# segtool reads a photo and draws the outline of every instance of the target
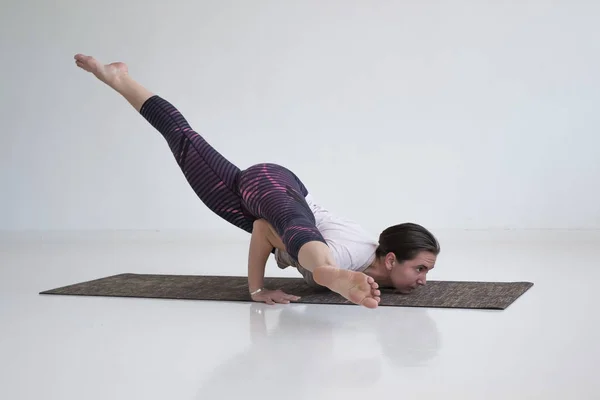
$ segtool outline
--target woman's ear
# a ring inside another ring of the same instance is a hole
[[[391,271],[394,266],[396,262],[396,258],[394,253],[392,252],[391,252],[387,254],[385,258],[385,266],[386,270]]]

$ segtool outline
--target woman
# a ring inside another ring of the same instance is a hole
[[[390,227],[383,232],[378,243],[351,221],[335,217],[314,203],[306,188],[294,173],[276,164],[259,164],[242,171],[222,156],[199,135],[172,104],[153,93],[131,78],[126,65],[120,62],[104,65],[89,55],[76,54],[75,58],[77,66],[91,73],[120,94],[152,125],[163,135],[187,180],[200,199],[214,212],[227,221],[251,234],[248,269],[248,281],[251,298],[256,302],[277,303],[288,303],[300,298],[277,290],[269,290],[263,287],[265,265],[274,248],[279,267],[296,266],[309,283],[326,287],[354,303],[370,308],[376,308],[380,301],[379,285],[392,286],[404,294],[425,283],[427,272],[433,268],[439,251],[438,241],[427,230],[415,224],[402,224]]]

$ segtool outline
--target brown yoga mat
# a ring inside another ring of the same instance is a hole
[[[42,292],[39,294],[150,298],[224,301],[252,301],[249,296],[246,277],[228,276],[155,275],[151,274],[134,274],[126,273],[75,284]],[[447,308],[491,309],[505,309],[530,288],[534,284],[529,282],[487,282],[432,281],[408,295],[396,293],[390,289],[383,289],[380,306],[430,307]],[[301,278],[267,277],[264,285],[269,288],[280,289],[287,293],[302,297],[297,303],[320,304],[352,304],[338,294],[325,289],[311,288]]]

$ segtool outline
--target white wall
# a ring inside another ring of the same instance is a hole
[[[0,228],[10,230],[41,229],[194,229],[236,235],[237,230],[211,214],[197,199],[185,181],[161,136],[120,97],[74,65],[73,55],[81,51],[105,61],[127,61],[132,76],[179,107],[186,117],[215,147],[241,167],[264,161],[283,163],[299,174],[322,205],[360,221],[375,232],[390,224],[410,219],[434,229],[563,228],[600,229],[600,112],[600,30],[598,26],[599,4],[591,1],[525,1],[490,5],[472,0],[446,2],[388,1],[188,1],[128,0],[43,2],[10,0],[3,2],[0,27],[2,40],[0,170]]]

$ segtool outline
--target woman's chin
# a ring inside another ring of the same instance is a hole
[[[415,288],[407,286],[403,286],[405,287],[400,287],[396,288],[396,292],[403,294],[410,294],[414,292]]]

